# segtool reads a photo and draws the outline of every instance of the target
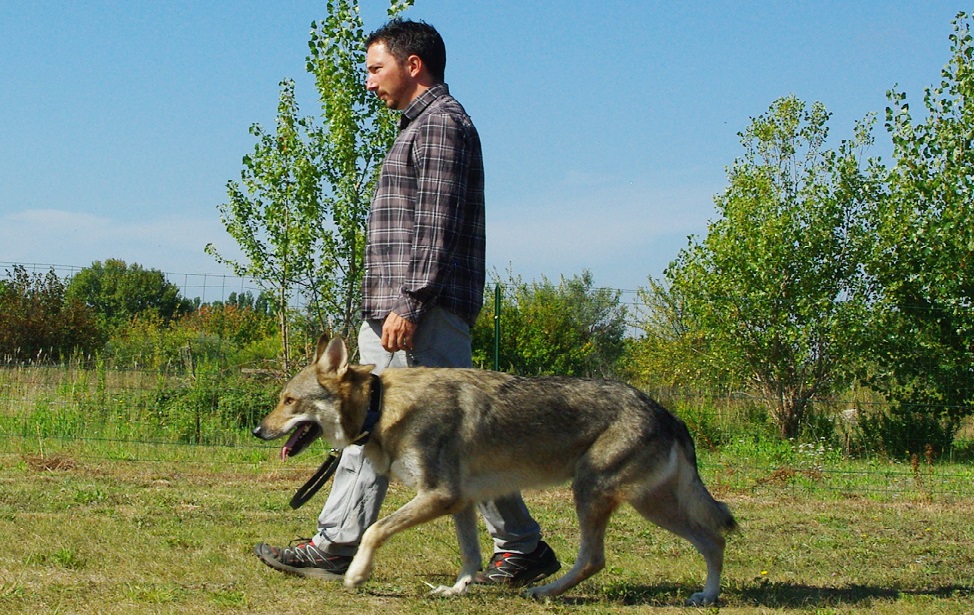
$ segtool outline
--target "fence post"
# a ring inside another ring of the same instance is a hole
[[[495,284],[494,301],[494,371],[499,371],[500,324],[501,296],[500,284]]]

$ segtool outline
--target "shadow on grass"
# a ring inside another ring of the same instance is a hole
[[[719,602],[723,605],[742,605],[775,608],[799,608],[867,605],[875,601],[894,602],[904,596],[921,596],[946,599],[974,597],[974,587],[955,585],[917,589],[902,589],[861,585],[852,585],[844,587],[821,587],[792,583],[764,583],[743,587],[725,586]],[[642,605],[659,607],[672,606],[682,606],[690,594],[700,590],[695,586],[664,584],[650,586],[635,584],[614,584],[602,587],[602,590],[586,596],[569,596],[561,599],[568,604],[583,605],[606,601],[628,606]]]
[[[974,597],[974,588],[956,585],[915,589],[902,589],[864,585],[851,585],[843,587],[820,587],[789,583],[768,583],[757,586],[745,588],[736,593],[744,603],[773,607],[833,606],[867,604],[877,600],[886,601],[895,601],[904,596],[924,596],[938,598]]]

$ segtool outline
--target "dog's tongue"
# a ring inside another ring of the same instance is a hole
[[[281,456],[282,461],[285,461],[290,454],[294,446],[306,430],[306,427],[302,425],[297,428],[290,437],[282,449]]]

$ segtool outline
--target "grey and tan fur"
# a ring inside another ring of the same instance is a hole
[[[481,564],[474,504],[522,489],[552,486],[571,480],[581,535],[577,561],[567,573],[552,582],[527,590],[530,597],[558,596],[605,567],[604,537],[609,517],[620,504],[628,501],[643,517],[691,542],[706,560],[707,576],[703,591],[692,595],[689,603],[709,606],[718,600],[726,534],[737,526],[726,504],[715,501],[698,476],[693,442],[685,424],[638,390],[618,382],[560,378],[520,378],[501,373],[470,369],[386,369],[381,376],[384,392],[381,418],[365,444],[365,452],[381,472],[389,472],[418,491],[414,499],[377,522],[366,531],[344,579],[345,586],[356,587],[370,579],[375,551],[395,533],[447,514],[453,515],[462,554],[462,568],[453,586],[441,586],[433,592],[444,596],[465,594]],[[350,366],[344,341],[319,339],[316,361],[293,378],[284,388],[279,403],[253,433],[268,441],[294,432],[286,448],[294,455],[320,435],[337,448],[347,446],[360,435],[369,402],[370,366]]]

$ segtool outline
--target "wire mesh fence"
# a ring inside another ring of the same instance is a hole
[[[134,471],[166,468],[175,472],[205,472],[256,475],[269,470],[300,483],[320,460],[322,455],[308,454],[298,461],[280,465],[278,447],[253,438],[249,431],[272,406],[279,382],[266,380],[227,403],[211,395],[212,388],[239,387],[239,377],[227,375],[204,384],[188,376],[149,370],[87,369],[69,365],[0,367],[0,467],[24,463],[55,464],[62,460],[83,470],[103,464],[124,464]],[[782,494],[890,499],[974,498],[974,465],[917,457],[902,462],[879,457],[851,458],[830,441],[763,443],[741,431],[721,434],[715,424],[728,419],[728,407],[713,396],[684,395],[682,406],[697,408],[686,418],[695,434],[702,473],[714,489],[746,494]]]
[[[0,364],[0,455],[11,461],[66,448],[92,462],[215,464],[245,468],[274,458],[274,446],[255,441],[248,433],[259,417],[271,407],[279,383],[240,378],[239,366],[198,373],[170,363],[158,369],[123,369],[96,362],[69,364]],[[829,494],[856,494],[868,497],[971,497],[974,493],[971,454],[974,449],[974,423],[968,420],[961,427],[960,445],[935,459],[926,454],[921,439],[910,446],[914,456],[898,462],[873,451],[852,452],[844,438],[852,421],[882,411],[882,403],[859,399],[850,406],[834,400],[816,400],[831,437],[784,443],[754,452],[755,443],[739,436],[750,429],[761,430],[753,418],[762,401],[752,396],[694,390],[672,390],[662,393],[664,403],[683,416],[697,436],[702,462],[711,466],[709,472],[729,488],[757,492],[770,489]],[[163,274],[183,295],[207,303],[225,301],[233,294],[259,294],[261,288],[255,280],[226,274]],[[78,273],[82,267],[0,262],[0,270],[17,265],[34,274],[53,272],[63,279]],[[616,289],[621,304],[633,313],[641,307],[638,291]],[[636,336],[640,332],[630,326],[629,334]],[[235,395],[225,395],[227,388],[235,389]]]
[[[263,289],[258,281],[252,278],[223,273],[180,273],[162,272],[166,280],[171,284],[179,288],[182,296],[189,299],[198,299],[201,304],[227,301],[233,292],[239,295],[247,293],[257,297]],[[30,275],[43,275],[53,271],[61,280],[66,280],[85,269],[85,267],[59,264],[11,262],[0,261],[0,279],[8,278],[14,267],[23,267]]]

